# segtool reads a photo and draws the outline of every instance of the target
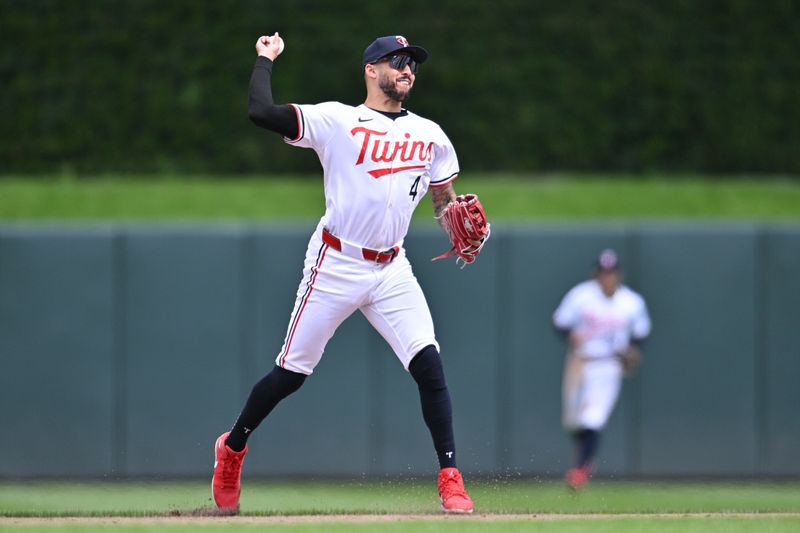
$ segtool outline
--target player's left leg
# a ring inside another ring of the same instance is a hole
[[[439,462],[440,468],[456,468],[455,447],[452,425],[452,405],[439,353],[433,345],[429,345],[417,354],[410,363],[408,369],[418,386],[422,411],[424,420],[431,434]]]
[[[440,465],[440,472],[438,478],[438,487],[442,508],[445,512],[462,513],[469,513],[473,511],[474,505],[465,488],[461,474],[456,465],[455,448],[452,421],[452,406],[439,353],[433,345],[429,345],[413,358],[407,369],[418,385],[423,417],[431,434]]]
[[[452,405],[434,333],[432,318],[422,291],[405,257],[400,257],[398,263],[384,273],[385,278],[374,293],[374,297],[369,304],[361,308],[362,313],[388,342],[404,366],[418,384],[423,417],[432,437],[440,467],[438,482],[442,508],[445,512],[468,513],[473,511],[474,505],[465,489],[462,477],[457,467],[452,422]]]

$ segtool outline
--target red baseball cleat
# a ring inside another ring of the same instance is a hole
[[[241,452],[235,452],[225,444],[230,432],[225,432],[216,439],[214,472],[212,482],[212,491],[215,502],[219,509],[225,511],[238,511],[241,487],[240,483],[242,462],[248,449],[246,445]]]
[[[438,475],[438,490],[441,502],[442,510],[447,513],[472,513],[474,508],[474,503],[468,495],[464,486],[463,479],[458,469],[454,468],[443,468]]]
[[[591,473],[590,467],[586,466],[585,467],[571,468],[566,474],[566,481],[569,487],[574,490],[578,490],[588,483]]]

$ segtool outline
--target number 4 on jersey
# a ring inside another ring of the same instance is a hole
[[[409,194],[412,198],[412,202],[413,201],[417,198],[416,197],[421,176],[420,177],[419,175],[413,183],[410,190]]]

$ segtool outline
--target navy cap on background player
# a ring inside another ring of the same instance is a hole
[[[391,54],[402,51],[408,53],[418,63],[423,63],[428,57],[428,53],[424,48],[410,44],[405,37],[398,35],[393,35],[376,38],[365,50],[363,56],[363,66],[373,63]]]
[[[598,271],[616,271],[620,269],[619,259],[617,253],[612,249],[605,249],[600,253],[595,262],[595,269]]]

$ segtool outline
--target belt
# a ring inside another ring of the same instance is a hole
[[[360,248],[362,258],[369,261],[373,261],[380,264],[389,263],[395,259],[399,252],[399,246],[395,246],[385,251],[379,251],[366,248]],[[327,244],[339,252],[343,251],[342,241],[338,238],[331,234],[328,230],[323,228],[322,233],[322,241]]]

